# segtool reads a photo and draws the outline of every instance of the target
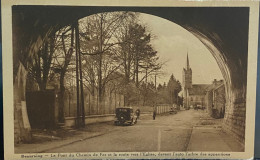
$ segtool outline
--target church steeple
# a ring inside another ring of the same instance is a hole
[[[192,88],[192,70],[190,66],[189,61],[188,53],[187,52],[186,66],[183,70],[183,84],[184,88],[189,89],[187,88]]]
[[[185,69],[189,69],[190,68],[189,63],[188,52],[187,54],[187,63],[186,61],[187,65],[187,68]]]

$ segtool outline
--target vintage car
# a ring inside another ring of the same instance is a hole
[[[116,108],[115,111],[115,122],[114,120],[115,125],[123,125],[125,124],[132,125],[137,123],[137,117],[133,111],[134,110],[130,107],[123,107],[119,108]]]

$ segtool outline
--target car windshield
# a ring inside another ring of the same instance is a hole
[[[128,112],[128,109],[124,108],[118,108],[117,111],[120,112]]]

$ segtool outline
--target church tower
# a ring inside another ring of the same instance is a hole
[[[189,62],[189,58],[187,53],[187,57],[186,68],[183,68],[183,86],[185,90],[185,88],[187,89],[192,87],[192,69],[190,67]]]
[[[192,89],[192,69],[190,68],[189,61],[188,52],[187,55],[186,68],[183,68],[183,85],[184,95],[183,99],[184,97],[183,103],[184,107],[188,107],[189,106],[188,101],[189,103],[188,98],[188,93],[189,95],[188,91],[191,87]]]

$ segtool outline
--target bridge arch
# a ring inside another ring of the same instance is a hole
[[[198,7],[194,8],[186,7],[76,7],[54,6],[13,6],[13,50],[14,72],[14,78],[19,69],[18,65],[20,61],[26,67],[26,61],[37,51],[48,35],[54,33],[62,27],[89,15],[103,12],[122,11],[126,11],[139,12],[154,15],[171,21],[181,26],[194,35],[206,46],[216,60],[223,75],[226,88],[226,112],[224,120],[224,128],[235,135],[243,144],[245,140],[245,126],[246,104],[247,69],[249,12],[249,8],[245,7],[235,8],[220,7],[212,8]]]

